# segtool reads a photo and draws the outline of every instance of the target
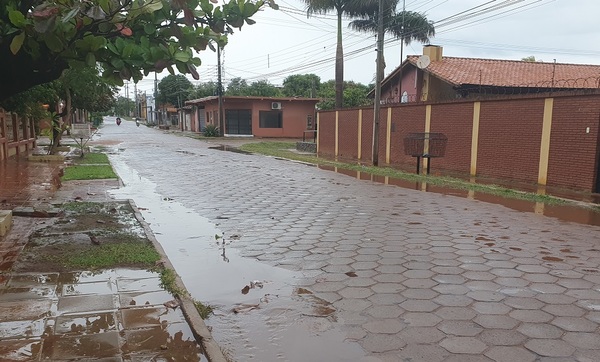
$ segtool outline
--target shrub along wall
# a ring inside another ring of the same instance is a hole
[[[566,95],[550,97],[536,97],[428,104],[403,104],[382,106],[379,124],[379,165],[391,165],[405,169],[414,169],[415,159],[404,154],[403,141],[407,134],[413,132],[442,132],[448,137],[445,157],[434,159],[432,163],[432,172],[481,176],[589,191],[600,192],[599,160],[600,156],[600,95]],[[319,112],[318,154],[322,156],[340,158],[370,163],[372,155],[373,112],[371,108]]]

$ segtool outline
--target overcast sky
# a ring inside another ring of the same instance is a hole
[[[436,36],[432,39],[431,44],[443,46],[445,56],[518,60],[531,55],[545,62],[600,64],[600,26],[597,21],[600,14],[600,0],[406,0],[406,10],[424,13],[436,26]],[[304,2],[300,0],[276,0],[281,10],[265,9],[253,18],[257,23],[251,26],[245,26],[230,37],[223,56],[223,80],[225,87],[232,78],[242,77],[250,83],[257,80],[266,80],[275,85],[281,85],[285,77],[294,74],[314,73],[326,81],[334,78],[334,66],[336,39],[336,22],[334,13],[307,18]],[[345,79],[367,84],[372,82],[375,74],[375,35],[354,32],[347,27],[349,21],[345,21],[343,30],[345,59]],[[217,67],[216,54],[209,50],[199,54],[204,63],[198,70],[202,79],[193,83],[217,80]],[[386,75],[393,71],[400,63],[400,41],[391,41],[385,45]],[[462,18],[454,18],[455,22],[443,20],[481,5],[480,10],[493,6],[497,7],[484,14]],[[413,43],[404,48],[404,55],[421,54],[423,44]],[[152,92],[154,75],[138,83],[138,90]],[[158,78],[166,76],[168,72],[163,72]]]

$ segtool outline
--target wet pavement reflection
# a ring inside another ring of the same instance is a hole
[[[139,360],[198,361],[204,358],[180,309],[167,308],[163,304],[173,298],[160,287],[157,274],[149,271],[130,269],[115,269],[95,272],[55,273],[23,273],[11,275],[4,288],[0,292],[0,360],[15,361],[48,360],[54,361],[71,360]],[[154,293],[153,298],[143,298],[148,293]],[[138,303],[131,303],[136,298]]]
[[[319,168],[353,177],[362,180],[366,180],[378,183],[395,186],[425,192],[451,196],[456,196],[501,205],[518,211],[534,213],[566,221],[590,225],[600,226],[600,209],[595,210],[589,205],[583,206],[573,205],[547,204],[540,202],[536,202],[509,198],[478,192],[450,188],[429,184],[426,182],[413,182],[401,179],[374,175],[366,172],[349,170],[335,167],[323,166],[319,166]],[[597,197],[593,197],[594,203]]]
[[[330,303],[313,296],[298,297],[294,290],[298,279],[304,277],[301,273],[274,267],[242,256],[235,246],[241,235],[224,233],[212,222],[167,196],[156,193],[156,185],[126,165],[121,156],[117,155],[110,160],[126,187],[111,192],[116,198],[129,197],[135,201],[193,298],[213,306],[216,314],[205,322],[213,328],[213,335],[227,351],[234,351],[236,360],[254,359],[262,361],[270,361],[282,356],[288,356],[295,351],[311,360],[327,360],[352,359],[365,353],[359,347],[344,341],[344,334],[330,322],[322,319],[332,316],[335,310]],[[269,348],[264,348],[265,336],[269,336]],[[229,216],[221,214],[218,220],[226,220]],[[312,335],[318,331],[319,337]]]
[[[14,157],[0,163],[0,209],[12,209],[19,206],[30,206],[39,204],[42,201],[47,201],[51,196],[60,186],[60,174],[63,164],[59,162],[30,162],[24,157]]]

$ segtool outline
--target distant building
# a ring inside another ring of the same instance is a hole
[[[383,80],[382,85],[381,102],[385,104],[434,101],[441,101],[458,98],[482,98],[510,95],[573,91],[592,91],[600,88],[600,65],[586,65],[505,60],[451,57],[443,57],[443,47],[430,45],[424,47],[422,55],[411,55],[396,69]]]
[[[321,100],[316,98],[298,98],[227,96],[223,97],[223,121],[219,125],[219,104],[217,95],[194,100],[186,101],[186,105],[191,106],[190,121],[190,130],[200,132],[209,124],[219,127],[225,135],[232,136],[279,137],[288,138],[301,138],[305,130],[313,130],[315,126],[315,106]]]

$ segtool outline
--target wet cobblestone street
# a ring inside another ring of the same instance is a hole
[[[532,213],[522,213],[499,205],[375,183],[276,158],[214,150],[209,143],[126,123],[118,128],[109,122],[101,131],[96,146],[106,143],[112,161],[126,187],[120,197],[130,193],[194,297],[217,307],[216,315],[207,320],[218,343],[237,361],[461,361],[600,361],[600,227],[566,222]],[[264,288],[241,289],[253,280],[264,282]],[[202,232],[201,219],[213,224]]]

